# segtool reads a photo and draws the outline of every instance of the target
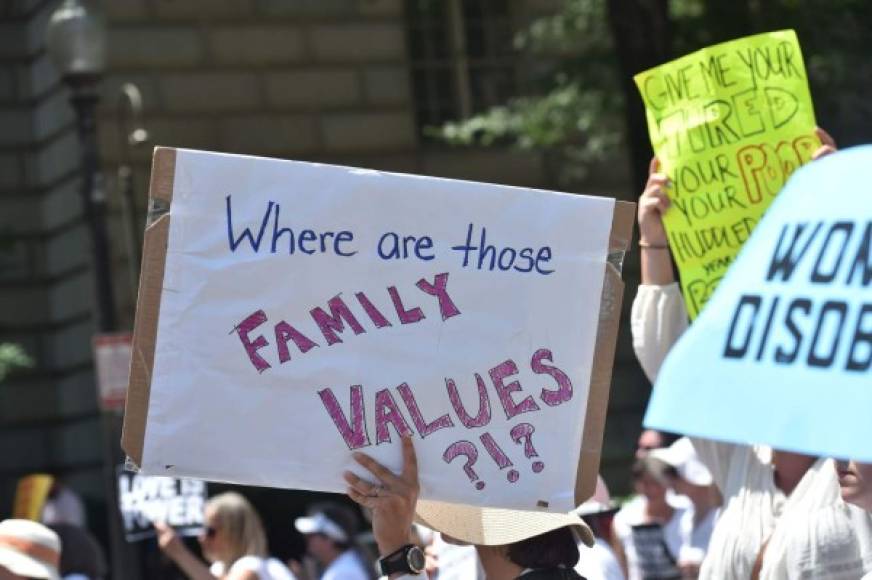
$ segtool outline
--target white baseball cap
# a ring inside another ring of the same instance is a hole
[[[581,516],[589,516],[616,511],[617,507],[612,502],[608,488],[602,477],[598,475],[595,491],[592,497],[576,508],[575,513]]]
[[[57,534],[42,524],[28,520],[16,519],[8,519],[0,522],[0,565],[15,574],[26,577],[50,580],[60,580],[58,568],[60,560],[61,544]]]
[[[706,486],[713,483],[712,475],[705,465],[699,460],[692,443],[687,437],[682,437],[666,448],[651,450],[650,456],[660,460],[675,468],[681,478],[694,485],[701,486]]]
[[[300,517],[295,520],[295,527],[301,534],[322,534],[340,543],[347,543],[349,538],[341,526],[329,518],[323,512],[319,512],[309,517]]]

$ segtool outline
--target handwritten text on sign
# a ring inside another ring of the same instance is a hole
[[[804,166],[788,182],[725,277],[710,304],[670,352],[659,373],[645,420],[649,427],[691,434],[711,439],[760,444],[816,456],[853,458],[872,462],[872,427],[867,414],[872,405],[872,294],[872,196],[868,195],[872,174],[872,145],[844,150]],[[705,373],[704,386],[698,379]]]
[[[669,194],[673,207],[664,217],[671,250],[679,268],[684,294],[692,319],[702,308],[768,206],[793,171],[808,161],[819,144],[806,74],[798,42],[794,31],[779,31],[715,45],[640,74],[634,77],[645,103],[650,137],[662,169],[671,179]]]
[[[426,498],[505,507],[572,507],[614,202],[604,199],[299,163],[179,151],[144,458],[172,474],[274,486],[343,491],[342,470],[355,469],[348,450],[365,449],[390,467],[400,468],[396,435],[415,435]]]

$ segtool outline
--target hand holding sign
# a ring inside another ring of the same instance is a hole
[[[345,472],[344,477],[349,486],[348,495],[357,503],[372,510],[372,520],[373,532],[381,555],[388,555],[408,543],[415,512],[419,490],[417,458],[411,436],[402,437],[403,465],[400,475],[396,475],[366,454],[359,452],[354,454],[355,460],[369,471],[380,482],[374,485],[349,471]]]
[[[659,162],[655,156],[650,163],[648,180],[639,201],[638,212],[640,243],[643,248],[648,247],[654,249],[665,249],[668,243],[667,235],[663,223],[663,216],[670,207],[670,201],[666,191],[670,184],[667,174],[658,172]]]

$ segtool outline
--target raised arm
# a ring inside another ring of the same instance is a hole
[[[655,157],[650,164],[650,176],[638,204],[641,258],[641,283],[632,307],[631,322],[634,349],[642,367],[649,379],[653,382],[668,352],[687,327],[687,311],[674,277],[672,260],[668,246],[668,240],[663,223],[663,215],[670,205],[666,190],[670,184],[667,175],[657,172],[658,163]]]
[[[190,580],[216,580],[204,563],[185,546],[172,527],[164,523],[156,522],[154,525],[157,531],[158,544],[160,548],[185,574]]]
[[[640,198],[638,214],[641,252],[641,282],[631,309],[631,328],[635,353],[646,375],[653,383],[669,351],[688,327],[688,316],[683,298],[674,277],[672,260],[668,247],[668,240],[663,223],[663,215],[670,205],[666,190],[669,186],[669,179],[663,174],[657,172],[658,164],[656,158],[651,161],[649,179]],[[733,445],[695,438],[691,438],[700,460],[709,468],[718,487],[723,491],[730,463],[735,449]]]

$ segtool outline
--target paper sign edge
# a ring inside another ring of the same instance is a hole
[[[612,304],[606,315],[600,319],[597,331],[587,407],[575,486],[575,506],[580,505],[592,496],[595,490],[600,462],[613,368],[623,302],[624,284],[619,271],[606,263],[601,304]],[[629,247],[635,223],[636,203],[616,200],[614,209],[608,249],[609,253],[618,252],[625,253]]]
[[[127,398],[122,431],[121,447],[137,466],[142,466],[143,452],[159,314],[169,232],[170,216],[168,212],[146,227],[144,234],[141,268],[133,335],[131,364]],[[176,148],[154,147],[149,193],[149,201],[158,199],[170,206],[172,199],[176,160]]]

